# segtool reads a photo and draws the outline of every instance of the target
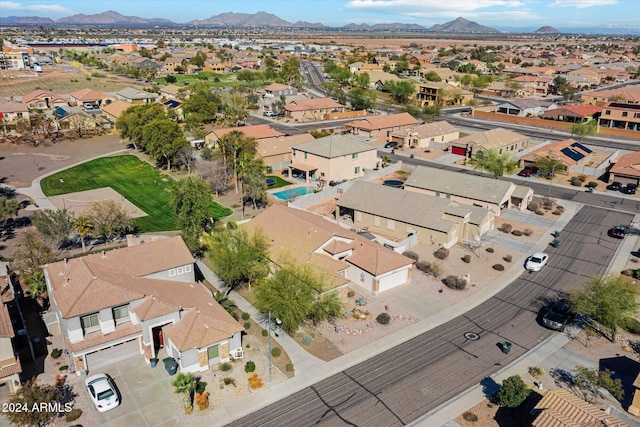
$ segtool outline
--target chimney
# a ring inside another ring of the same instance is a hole
[[[134,245],[133,239],[133,235],[131,234],[127,234],[126,237],[127,243],[127,247],[130,247]]]

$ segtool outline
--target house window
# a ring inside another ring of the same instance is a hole
[[[395,230],[395,221],[390,219],[388,219],[387,222],[387,228],[390,230]]]
[[[296,156],[296,150],[294,149],[292,149],[292,152],[293,156]]]
[[[380,217],[375,216],[377,217],[374,218],[374,225],[376,226],[380,226]]]
[[[321,177],[324,177],[325,175],[324,171],[323,173],[322,171],[320,174]]]
[[[360,167],[355,167],[354,172],[355,174],[359,174],[360,172]]]
[[[209,360],[217,358],[219,355],[219,346],[217,345],[215,346],[209,347],[207,350],[207,355]]]
[[[624,111],[623,113],[622,111],[622,117],[627,117],[628,113],[629,112]]]
[[[122,306],[112,308],[113,313],[113,317],[115,321],[116,325],[126,322],[130,321],[128,308],[127,304]]]
[[[100,329],[99,323],[98,312],[93,314],[81,317],[81,324],[85,334],[96,331]]]
[[[306,161],[307,158],[307,154],[309,153],[305,152],[304,154],[304,158]]]
[[[169,272],[169,277],[174,277],[176,274],[176,270],[174,269],[170,269]]]
[[[435,192],[435,197],[440,197],[440,192],[438,191]]]
[[[185,273],[190,273],[192,270],[192,266],[190,265],[186,265],[184,268]]]
[[[355,217],[356,221],[362,221],[362,212],[358,211],[355,212]]]
[[[610,115],[611,114],[611,110],[605,110],[605,115]]]
[[[18,112],[17,115],[18,118],[22,118],[23,117],[23,113],[22,112]]]
[[[352,155],[352,159],[357,159],[358,157],[358,153],[353,153]]]
[[[184,267],[178,267],[177,270],[177,275],[181,275],[184,274]]]

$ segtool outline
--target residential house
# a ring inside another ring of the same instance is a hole
[[[269,257],[275,264],[284,259],[291,259],[300,264],[309,264],[328,275],[333,289],[338,290],[346,297],[347,286],[355,285],[375,295],[409,282],[414,261],[331,221],[319,215],[306,211],[277,205],[273,205],[242,226],[252,233],[259,230],[265,234],[269,242]]]
[[[400,130],[389,132],[389,140],[397,143],[402,146],[406,146],[412,148],[429,148],[444,149],[448,147],[450,141],[455,140],[459,138],[459,131],[453,126],[444,120],[415,126],[408,126]]]
[[[106,94],[102,92],[87,88],[76,91],[69,94],[70,99],[73,104],[78,107],[82,107],[89,104],[93,108],[98,108],[102,105],[103,100],[107,98]]]
[[[297,88],[288,85],[277,83],[272,83],[263,89],[264,96],[272,98],[278,98],[283,95],[288,96],[297,95]]]
[[[159,89],[159,93],[162,98],[167,99],[177,99],[179,93],[182,88],[179,86],[173,84],[169,84]]]
[[[349,70],[352,74],[356,74],[356,72],[360,70],[360,69],[364,64],[364,63],[360,61],[358,61],[348,64],[348,68]]]
[[[455,72],[448,68],[442,68],[435,65],[428,65],[423,67],[416,71],[416,76],[422,79],[426,79],[427,74],[434,73],[439,76],[442,82],[447,83],[453,86],[458,86],[458,81],[466,74]]]
[[[496,150],[499,154],[508,153],[516,153],[521,150],[528,147],[530,139],[529,137],[503,128],[495,128],[490,130],[468,135],[458,139],[451,141],[449,145],[451,153],[464,156],[470,159],[476,156],[478,152],[485,150]]]
[[[21,384],[20,377],[22,370],[21,363],[14,340],[15,336],[14,323],[20,326],[18,303],[16,298],[12,281],[8,271],[6,263],[0,263],[0,289],[1,293],[0,308],[0,395],[9,396],[3,392],[3,389],[12,394],[19,389]]]
[[[521,156],[524,166],[534,165],[539,159],[548,157],[556,159],[563,164],[567,172],[572,172],[576,166],[583,166],[590,162],[592,157],[593,151],[589,148],[571,138],[565,140],[552,142],[545,144],[541,144],[541,146]]]
[[[423,66],[431,63],[432,57],[431,55],[415,54],[411,54],[413,55],[409,55],[408,62],[412,68],[416,66],[422,67]]]
[[[145,71],[152,70],[158,73],[164,68],[164,64],[158,61],[144,57],[134,58],[129,62],[129,66],[138,69]]]
[[[578,76],[584,78],[588,86],[597,86],[601,84],[603,80],[603,76],[601,71],[597,69],[588,67],[583,67],[578,69],[567,72],[566,77],[573,76]]]
[[[372,138],[377,138],[382,137],[386,141],[391,132],[400,131],[409,127],[419,125],[420,121],[415,118],[408,113],[403,113],[375,116],[368,116],[363,119],[350,122],[345,124],[345,128],[351,133],[355,135],[363,135]]]
[[[161,75],[173,75],[183,73],[186,69],[185,65],[187,61],[185,58],[172,56],[165,59],[161,71]]]
[[[640,85],[630,85],[613,89],[607,89],[596,91],[581,93],[581,102],[602,106],[606,103],[611,102],[623,103],[624,102],[631,104],[640,104]],[[616,101],[612,101],[613,98]]]
[[[603,105],[601,114],[598,123],[601,128],[615,128],[636,131],[640,131],[640,104],[633,104],[617,102],[610,102]]]
[[[409,236],[417,236],[416,242],[448,248],[459,242],[473,241],[493,229],[495,213],[490,209],[462,204],[447,198],[442,198],[414,191],[405,190],[363,181],[355,181],[336,202],[336,219],[348,217],[357,229],[365,229],[374,235],[378,234],[402,241]]]
[[[552,77],[544,76],[531,76],[525,75],[523,76],[518,76],[511,79],[511,81],[519,83],[525,88],[529,87],[533,88],[535,94],[545,96],[550,93],[550,88],[549,86],[553,79]]]
[[[218,58],[208,58],[204,63],[203,67],[203,71],[221,74],[225,74],[230,72],[232,67],[234,66],[233,62],[225,61]]]
[[[320,186],[331,181],[337,182],[363,176],[366,170],[371,170],[379,166],[376,147],[370,144],[361,141],[352,136],[334,134],[308,142],[292,146],[292,163],[289,167],[290,176],[303,174],[307,183],[312,179],[317,180]]]
[[[617,158],[616,163],[609,169],[609,182],[617,181],[625,185],[629,183],[640,185],[640,153],[636,152],[631,152],[633,153],[624,154]]]
[[[420,106],[442,105],[444,106],[467,105],[473,98],[473,93],[447,83],[440,82],[417,83],[417,92],[414,97]]]
[[[598,106],[589,104],[580,104],[578,105],[569,105],[551,109],[549,109],[543,113],[541,117],[545,119],[575,123],[584,123],[594,119],[598,120],[602,111],[602,108]]]
[[[118,99],[128,102],[128,103],[137,105],[140,104],[152,103],[156,101],[159,97],[157,94],[148,92],[138,89],[130,87],[126,87],[115,94]]]
[[[240,51],[232,51],[233,58],[232,60],[236,66],[243,68],[255,68],[259,67],[261,62],[260,57],[258,52],[254,52],[250,50],[242,50]]]
[[[522,99],[518,100],[512,100],[501,103],[497,105],[496,112],[504,114],[514,115],[522,117],[539,117],[550,108],[555,108],[557,105],[551,101],[532,99]]]
[[[0,70],[28,70],[31,66],[29,52],[0,51]]]
[[[570,391],[560,388],[559,389],[549,390],[535,406],[531,413],[535,418],[531,424],[533,427],[592,426],[625,427],[630,427],[628,424],[599,408],[583,400]]]
[[[272,128],[267,124],[259,124],[261,125],[256,125],[235,127],[214,129],[205,136],[205,145],[208,147],[217,147],[219,139],[233,131],[238,131],[243,133],[245,137],[255,139],[259,141],[265,139],[285,136],[285,134]]]
[[[102,366],[138,355],[144,355],[147,362],[158,357],[160,349],[164,348],[168,356],[174,358],[182,372],[188,373],[204,371],[219,363],[227,361],[242,348],[241,338],[242,326],[216,302],[202,284],[196,283],[193,257],[180,237],[172,237],[57,262],[45,266],[45,277],[52,310],[56,315],[77,373],[95,372]]]
[[[263,159],[265,166],[269,167],[273,170],[279,170],[288,168],[292,160],[292,152],[291,147],[300,144],[312,141],[315,139],[310,133],[303,133],[298,135],[286,136],[282,136],[263,139],[258,140],[258,148],[257,146],[258,155]]]
[[[68,105],[68,101],[61,96],[52,92],[39,89],[23,96],[21,101],[31,110],[45,110],[59,106],[64,106]]]
[[[311,99],[297,100],[293,101],[285,105],[285,117],[298,121],[313,121],[324,120],[330,113],[343,112],[345,111],[345,107],[330,98],[309,98]]]
[[[355,74],[366,73],[369,75],[369,89],[381,91],[383,88],[385,83],[389,81],[398,81],[403,80],[397,76],[398,75],[377,70],[369,70],[365,71],[358,72]]]
[[[451,200],[457,203],[490,209],[499,217],[501,209],[517,208],[523,212],[533,197],[533,190],[529,187],[517,185],[510,182],[479,176],[421,166],[419,165],[405,182],[404,189]]]
[[[103,105],[101,109],[102,115],[104,118],[112,124],[115,124],[116,122],[121,116],[123,112],[133,106],[129,103],[121,100],[116,101],[108,104]]]
[[[44,113],[47,115],[52,114],[56,119],[59,130],[63,130],[74,131],[78,133],[78,136],[83,136],[86,130],[97,130],[102,124],[100,118],[95,117],[78,108],[66,106],[59,106]]]
[[[2,126],[7,125],[14,125],[21,120],[25,120],[30,124],[30,115],[29,111],[27,107],[24,103],[20,102],[10,101],[0,101],[0,122]]]

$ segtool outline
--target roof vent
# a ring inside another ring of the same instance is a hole
[[[106,258],[106,251],[103,250],[102,253],[102,257],[103,259]]]
[[[209,328],[207,324],[205,324],[203,325],[205,329],[208,329]]]

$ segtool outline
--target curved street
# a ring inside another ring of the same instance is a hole
[[[607,230],[614,225],[631,223],[632,214],[584,206],[563,229],[560,248],[549,247],[550,264],[540,273],[524,273],[502,291],[468,312],[405,343],[330,377],[236,421],[230,425],[244,426],[373,425],[397,426],[409,424],[493,374],[536,346],[553,333],[539,325],[536,320],[539,309],[559,292],[566,291],[583,283],[593,277],[603,274],[621,243],[607,236]],[[499,343],[510,340],[513,344],[510,354],[502,354]],[[480,335],[478,340],[465,339],[466,331]]]

